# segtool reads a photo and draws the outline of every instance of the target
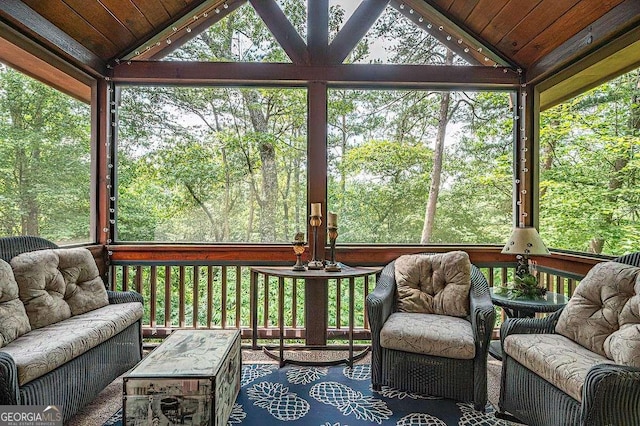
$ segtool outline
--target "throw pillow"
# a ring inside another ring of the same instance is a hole
[[[19,290],[10,265],[0,258],[0,347],[5,346],[12,341],[31,330],[28,318],[23,304],[19,298]]]
[[[467,253],[462,251],[453,251],[448,253],[408,255],[400,256],[395,262],[395,277],[396,281],[398,310],[402,312],[411,312],[437,314],[465,317],[469,314],[469,293],[471,285],[471,265]]]

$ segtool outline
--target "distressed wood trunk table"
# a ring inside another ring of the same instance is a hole
[[[240,388],[241,371],[240,330],[177,330],[130,371],[123,379],[124,396],[123,401],[123,424],[131,426],[136,425],[167,425],[174,424],[197,425],[226,425]]]

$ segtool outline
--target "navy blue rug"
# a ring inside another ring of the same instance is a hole
[[[458,426],[503,425],[507,423],[494,417],[493,408],[489,403],[485,414],[473,409],[472,403],[463,403],[447,399],[412,394],[385,387],[379,393],[371,389],[370,364],[356,365],[353,369],[345,366],[323,367],[308,367],[288,366],[280,368],[272,364],[247,364],[242,367],[241,389],[229,421],[229,425],[307,425],[339,426],[344,425],[454,425]],[[117,412],[105,425],[121,426],[121,412]]]

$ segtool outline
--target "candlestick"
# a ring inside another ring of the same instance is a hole
[[[311,207],[312,207],[312,215],[310,217],[310,225],[313,229],[313,238],[312,255],[312,259],[308,263],[308,269],[313,270],[322,269],[324,266],[323,261],[316,259],[317,233],[318,228],[322,223],[320,209],[320,203],[312,203]],[[319,213],[317,214],[313,214],[314,213]]]
[[[338,272],[342,270],[339,265],[335,260],[335,247],[337,236],[338,238],[337,226],[328,226],[327,228],[330,245],[330,259],[325,267],[325,271],[330,272]]]

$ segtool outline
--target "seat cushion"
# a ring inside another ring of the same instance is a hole
[[[107,340],[137,321],[142,317],[143,309],[142,304],[138,302],[131,302],[106,306],[32,331],[15,340],[1,350],[12,356],[17,366],[19,384],[23,385],[49,372]]]
[[[0,258],[0,347],[2,347],[31,330],[28,318],[23,304],[19,299],[19,289],[14,277],[11,266]]]
[[[68,318],[73,315],[77,315],[108,305],[108,298],[104,284],[100,278],[98,268],[90,251],[84,248],[73,248],[71,249],[55,249],[27,252],[14,257],[11,262],[16,281],[20,290],[20,298],[24,304],[32,329],[43,327]]]
[[[514,334],[506,337],[504,341],[504,350],[506,354],[539,376],[563,391],[578,401],[582,402],[582,390],[587,373],[594,365],[613,362],[609,359],[587,349],[564,336],[557,334]]]
[[[615,262],[604,262],[594,266],[580,283],[558,320],[555,330],[560,334],[602,356],[608,356],[604,345],[608,337],[622,326],[628,327],[640,323],[640,317],[639,313],[640,299],[636,292],[640,289],[640,268]]]
[[[397,289],[397,295],[398,311],[446,315],[462,317],[466,317],[469,313],[469,293],[471,285],[471,265],[467,253],[462,251],[454,251],[445,253],[429,255],[425,254],[400,256],[395,262],[394,270]]]
[[[389,316],[380,333],[380,345],[385,348],[409,352],[455,359],[473,359],[475,355],[475,347],[473,331],[470,322],[461,318],[442,315],[396,312]]]

